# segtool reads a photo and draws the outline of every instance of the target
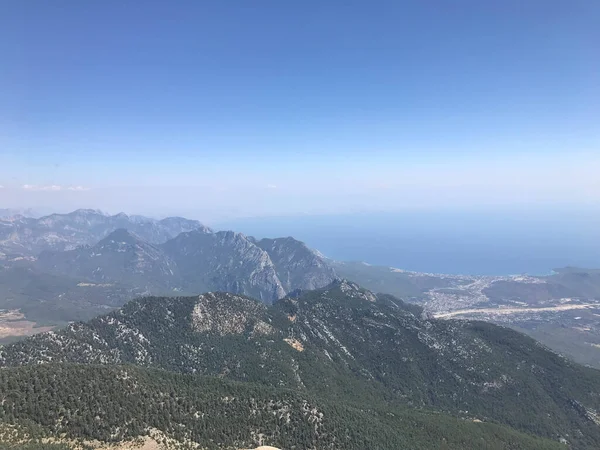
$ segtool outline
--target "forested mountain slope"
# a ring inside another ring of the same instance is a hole
[[[36,261],[36,269],[41,272],[66,275],[71,278],[83,279],[97,284],[116,283],[124,284],[142,289],[157,290],[167,292],[181,285],[181,280],[178,274],[178,269],[174,261],[163,253],[160,248],[144,241],[139,237],[124,229],[118,229],[113,232],[96,244],[92,246],[79,247],[73,250],[60,252],[43,251]]]
[[[502,423],[519,430],[556,440],[564,439],[577,448],[593,449],[600,440],[598,413],[600,409],[600,373],[570,362],[547,350],[531,339],[512,330],[480,322],[434,320],[421,317],[420,311],[386,295],[377,296],[347,281],[338,281],[326,288],[302,293],[296,298],[287,297],[270,307],[252,299],[228,293],[210,293],[195,297],[138,299],[129,303],[121,310],[83,324],[73,324],[63,331],[39,335],[5,347],[0,353],[0,364],[5,367],[62,362],[89,364],[133,364],[198,375],[209,375],[291,389],[325,398],[341,400],[356,407],[379,404],[394,408],[407,406],[444,411],[465,418]]]
[[[0,385],[3,397],[0,414],[3,423],[19,427],[20,434],[35,443],[35,436],[61,436],[63,442],[71,442],[75,439],[117,442],[148,434],[164,436],[166,445],[162,448],[229,449],[255,448],[260,445],[269,445],[284,449],[340,449],[349,450],[406,448],[428,450],[435,448],[497,450],[509,449],[538,450],[566,448],[558,443],[520,433],[503,426],[458,419],[443,414],[373,405],[367,409],[350,406],[339,400],[318,398],[305,391],[297,391],[247,383],[238,383],[220,379],[176,374],[127,366],[91,366],[51,364],[42,366],[0,370]],[[0,423],[0,440],[15,442],[17,437],[3,430]]]

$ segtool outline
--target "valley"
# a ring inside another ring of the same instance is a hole
[[[33,335],[34,334],[52,330],[55,327],[38,327],[36,323],[26,320],[24,315],[18,310],[0,310],[0,343],[7,339]]]

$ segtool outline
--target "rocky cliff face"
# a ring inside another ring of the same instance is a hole
[[[193,293],[211,290],[232,292],[247,295],[268,303],[283,297],[290,291],[312,289],[326,285],[335,279],[335,274],[316,254],[302,243],[291,238],[264,240],[258,243],[242,234],[229,231],[225,232],[211,233],[201,229],[183,233],[161,245],[157,246],[143,240],[138,236],[124,229],[118,229],[93,246],[83,246],[67,251],[44,251],[38,257],[34,267],[39,271],[95,283],[119,283],[156,294],[162,294],[172,291]]]
[[[187,233],[183,233],[176,238],[165,243],[162,247],[166,253],[177,263],[184,281],[184,291],[219,290],[245,294],[269,303],[284,296],[286,292],[278,278],[276,269],[268,254],[240,233],[227,231],[210,234],[195,231]]]
[[[308,247],[302,242],[290,237],[285,238],[267,239],[256,241],[256,245],[262,249],[268,254],[276,269],[278,277],[284,289],[289,292],[295,289],[310,290],[320,288],[327,285],[333,281],[336,277],[334,269],[316,252]]]
[[[78,210],[68,214],[55,214],[36,219],[19,216],[0,221],[0,258],[8,264],[32,265],[40,272],[66,276],[83,281],[103,284],[118,283],[149,293],[160,294],[173,291],[195,293],[211,290],[227,291],[248,295],[268,303],[283,297],[290,291],[312,289],[324,286],[335,279],[335,272],[322,258],[303,243],[292,238],[255,240],[240,233],[226,231],[214,233],[199,222],[178,217],[171,217],[161,220],[123,214],[109,216],[93,210]]]

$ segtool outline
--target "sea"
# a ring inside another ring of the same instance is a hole
[[[547,275],[554,269],[569,266],[600,269],[600,214],[590,210],[549,209],[542,211],[493,211],[414,211],[397,213],[379,212],[344,214],[300,215],[281,217],[260,217],[232,219],[214,224],[216,229],[230,229],[260,238],[293,236],[330,258],[346,261],[359,261],[419,272],[482,275],[509,275],[514,274]]]

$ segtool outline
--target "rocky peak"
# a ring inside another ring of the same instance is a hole
[[[106,220],[109,216],[103,212],[99,210],[87,209],[79,209],[66,215],[68,217],[74,219],[79,222],[87,221],[90,222],[102,222]],[[59,216],[65,217],[65,215],[61,215]]]
[[[268,303],[285,296],[285,292],[279,280],[274,266],[267,253],[246,238],[243,234],[230,231],[223,231],[216,233],[205,233],[200,230],[184,233],[164,244],[163,248],[176,262],[188,283],[186,289],[196,291],[207,288],[215,290],[226,291],[253,296]]]
[[[252,327],[254,327],[260,322],[259,329],[267,329],[271,326],[265,322],[266,308],[264,304],[257,302],[246,297],[227,293],[214,293],[210,292],[199,296],[193,310],[191,319],[193,329],[198,332],[209,332],[221,335],[232,334],[240,334]]]
[[[331,288],[334,289],[339,289],[342,293],[348,297],[361,299],[366,301],[375,302],[377,299],[376,295],[369,291],[360,287],[359,285],[353,282],[349,281],[345,279],[338,279],[332,283]]]
[[[229,230],[225,231],[220,231],[215,234],[218,240],[225,244],[232,244],[241,245],[246,247],[256,245],[252,241],[248,239],[243,233],[236,232]]]
[[[321,298],[332,299],[338,299],[342,298],[347,299],[352,299],[363,300],[369,302],[377,302],[377,296],[372,292],[359,286],[359,285],[351,281],[341,278],[337,278],[323,288],[315,290],[314,292],[319,292]]]
[[[129,217],[126,213],[122,212],[120,212],[115,215],[112,217],[119,218],[128,219]]]
[[[285,238],[263,239],[259,241],[255,241],[257,246],[264,250],[269,256],[276,268],[278,276],[285,290],[290,291],[294,289],[299,289],[310,290],[322,287],[332,282],[336,277],[334,269],[317,253],[311,249],[303,242],[290,237]]]
[[[98,216],[96,215],[107,217],[105,213],[98,209],[78,209],[66,215],[73,216]]]
[[[181,217],[175,216],[173,217],[169,217],[162,219],[158,222],[163,226],[169,229],[178,230],[180,231],[177,234],[184,232],[195,230],[205,233],[212,233],[213,231],[208,227],[196,220],[192,220]]]
[[[124,228],[119,228],[111,233],[105,238],[98,242],[97,247],[105,247],[116,244],[121,247],[127,245],[131,246],[132,245],[142,244],[143,242],[139,237],[133,234]]]

